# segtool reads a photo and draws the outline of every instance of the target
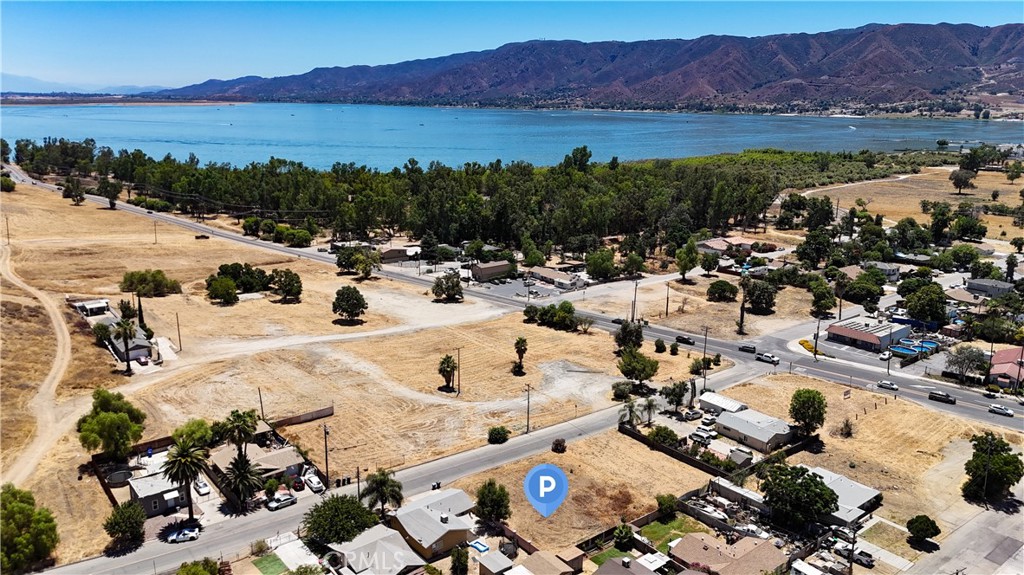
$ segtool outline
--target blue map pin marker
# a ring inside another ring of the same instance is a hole
[[[526,497],[533,506],[542,516],[546,518],[552,515],[566,498],[568,491],[568,479],[562,470],[553,464],[542,464],[535,467],[528,472],[524,480],[524,489]]]

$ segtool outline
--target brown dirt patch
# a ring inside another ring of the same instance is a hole
[[[123,384],[129,381],[118,371],[124,366],[116,362],[107,350],[96,345],[90,326],[81,316],[66,306],[62,310],[71,338],[72,352],[71,361],[63,379],[56,389],[57,399],[91,393],[96,388],[108,388]]]
[[[1001,435],[1014,446],[1024,445],[1024,438],[1020,434],[934,411],[911,402],[853,388],[851,398],[845,401],[842,396],[847,387],[809,377],[794,375],[767,376],[722,392],[767,414],[788,419],[788,407],[793,392],[800,388],[816,389],[825,395],[828,405],[825,424],[820,432],[826,447],[821,454],[802,452],[790,458],[791,464],[802,463],[825,468],[877,489],[884,494],[884,504],[877,513],[901,525],[913,516],[922,513],[937,516],[945,507],[942,502],[952,494],[958,495],[960,485],[965,478],[961,472],[959,479],[936,485],[922,480],[927,471],[944,460],[943,450],[949,444],[988,430]],[[850,440],[829,434],[848,417],[855,422],[855,434]]]
[[[49,355],[40,351],[52,348],[54,336],[51,324],[45,310],[27,293],[4,281],[0,286],[4,296],[0,304],[0,362],[3,366],[3,372],[0,378],[0,402],[3,406],[0,416],[0,427],[3,431],[2,450],[0,454],[0,463],[5,468],[11,460],[30,440],[35,430],[35,420],[26,407],[38,389],[39,382],[44,379],[50,368]]]
[[[914,175],[895,181],[856,183],[832,189],[813,192],[809,195],[831,197],[834,204],[837,200],[842,209],[847,210],[854,205],[855,200],[859,198],[869,202],[867,209],[872,213],[882,213],[886,219],[894,223],[905,217],[911,217],[920,223],[930,222],[930,216],[923,213],[920,207],[920,200],[949,202],[954,208],[961,202],[973,202],[984,206],[1000,203],[1015,207],[1020,201],[1020,182],[1011,185],[1002,172],[980,172],[975,180],[976,189],[966,191],[958,196],[949,179],[950,169],[936,168],[923,168],[920,174]],[[987,238],[1007,240],[1024,232],[1012,226],[1012,217],[985,215],[981,218],[988,227]],[[999,199],[993,203],[991,196],[993,191],[999,191]]]
[[[557,550],[617,524],[622,516],[629,520],[655,510],[654,494],[663,493],[681,494],[709,481],[710,476],[647,447],[611,429],[599,435],[569,443],[565,454],[544,453],[472,476],[461,479],[452,485],[471,494],[487,479],[494,478],[509,490],[512,516],[507,523],[517,532],[543,549]],[[526,499],[521,486],[527,471],[542,463],[555,463],[568,475],[571,494],[554,515],[548,518],[540,517]]]

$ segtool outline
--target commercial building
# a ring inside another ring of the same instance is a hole
[[[724,412],[719,415],[715,424],[718,433],[764,453],[769,453],[786,444],[793,438],[793,431],[787,422],[753,410],[748,409],[735,412]]]
[[[828,340],[872,351],[879,352],[887,348],[899,339],[908,337],[911,332],[911,326],[886,322],[882,320],[855,318],[829,325],[826,331]]]
[[[474,280],[480,282],[488,281],[497,278],[502,278],[507,276],[512,272],[513,268],[512,264],[507,261],[502,260],[491,262],[474,264],[471,268],[471,273]]]

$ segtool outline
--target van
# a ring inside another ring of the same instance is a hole
[[[753,345],[746,344],[738,346],[739,351],[751,353],[756,353],[756,347]]]
[[[710,445],[712,438],[708,435],[700,431],[696,431],[689,434],[689,439],[695,443],[702,445],[706,447]]]
[[[937,401],[950,404],[956,404],[956,398],[945,392],[935,391],[929,392],[928,399],[930,400]]]
[[[696,427],[696,433],[701,433],[713,439],[717,437],[718,435],[717,431],[716,431],[710,427],[703,425],[701,425]]]

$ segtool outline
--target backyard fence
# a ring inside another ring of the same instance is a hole
[[[522,549],[529,554],[533,554],[539,550],[532,542],[524,538],[505,524],[501,524],[502,535],[514,542],[518,548]]]
[[[677,460],[687,464],[709,474],[719,477],[726,477],[730,474],[722,470],[684,452],[666,445],[653,441],[632,427],[624,423],[620,423],[618,427],[619,432],[624,434],[646,445],[650,448],[663,453]]]
[[[305,413],[283,418],[270,423],[272,427],[277,428],[303,423],[331,416],[334,414],[334,405],[332,405]]]

